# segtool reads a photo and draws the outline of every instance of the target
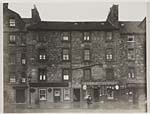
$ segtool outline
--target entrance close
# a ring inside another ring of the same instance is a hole
[[[24,103],[25,101],[25,90],[23,89],[16,89],[16,103]]]
[[[61,98],[59,97],[61,97],[61,93],[60,89],[54,89],[54,101],[55,103],[60,102]]]
[[[94,101],[97,101],[95,102],[99,101],[99,89],[97,88],[95,89],[94,90]]]
[[[73,100],[77,102],[81,101],[80,100],[80,89],[74,89],[73,94]]]

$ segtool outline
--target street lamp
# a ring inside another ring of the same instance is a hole
[[[28,78],[28,82],[29,92],[29,106],[27,107],[31,108],[31,96],[30,87],[30,83],[32,78],[30,74],[29,75],[27,78]]]

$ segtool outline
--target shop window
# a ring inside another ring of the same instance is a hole
[[[46,54],[46,50],[44,49],[39,49],[39,61],[42,62],[46,61],[47,55]]]
[[[70,89],[66,88],[65,90],[64,88],[64,100],[70,100]]]
[[[89,42],[90,40],[90,33],[88,32],[84,32],[83,35],[83,41],[85,42]]]
[[[113,59],[113,53],[112,49],[106,49],[106,60],[108,61],[112,61]]]
[[[88,81],[91,79],[91,69],[85,69],[83,70],[84,72],[84,78],[87,82]]]
[[[134,49],[128,49],[128,53],[127,57],[128,55],[128,60],[135,60],[135,53]]]
[[[13,19],[9,19],[9,26],[11,27],[15,27],[16,26],[15,19],[11,18]]]
[[[106,41],[112,41],[112,32],[106,32]]]
[[[70,42],[70,37],[69,32],[63,32],[62,35],[62,41],[68,42],[69,40]]]
[[[106,79],[110,80],[114,79],[114,73],[113,69],[109,68],[107,69],[106,70]]]
[[[45,81],[44,82],[47,80],[46,73],[46,69],[39,69],[39,81],[41,82]]]
[[[70,72],[69,74],[69,69],[63,69],[63,80],[67,80],[65,81],[69,80],[69,78]]]
[[[63,49],[62,54],[63,59],[62,57],[63,61],[68,61],[70,59],[69,54],[69,49]]]
[[[39,92],[39,100],[42,100],[40,101],[45,100],[46,100],[46,89],[40,89]]]
[[[90,61],[90,49],[84,49],[84,61]]]
[[[9,60],[10,64],[15,64],[16,62],[16,55],[14,54],[9,54]]]
[[[10,74],[9,78],[9,82],[12,83],[16,83],[16,77],[15,73],[10,73],[9,76]]]
[[[24,65],[26,64],[26,55],[27,54],[23,53],[21,55],[21,64]]]
[[[128,78],[135,78],[135,69],[133,67],[129,67],[128,70]]]
[[[9,43],[11,44],[15,44],[16,42],[16,36],[14,35],[9,35]]]

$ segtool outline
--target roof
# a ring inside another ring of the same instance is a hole
[[[145,29],[143,29],[139,26],[141,22],[142,21],[122,21],[118,22],[120,23],[120,33],[145,33],[146,32]]]
[[[57,21],[59,22],[46,21],[42,21],[40,22],[32,25],[27,28],[29,30],[88,30],[86,31],[91,30],[109,30],[116,29],[116,28],[112,26],[109,22],[63,22]]]

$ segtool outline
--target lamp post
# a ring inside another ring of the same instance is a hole
[[[30,74],[29,74],[28,78],[28,82],[29,94],[29,106],[27,107],[31,108],[31,97],[30,86],[31,78],[32,78]]]

